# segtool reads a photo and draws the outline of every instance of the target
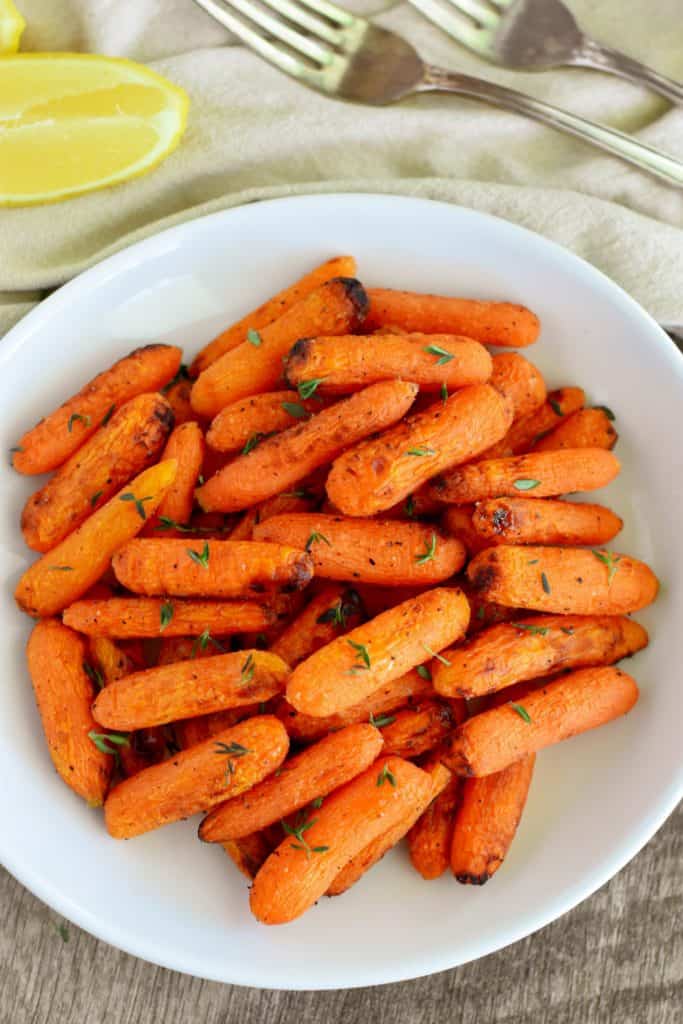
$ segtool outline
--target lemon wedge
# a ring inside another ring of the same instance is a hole
[[[151,171],[176,147],[184,131],[189,103],[184,91],[150,69],[126,60],[85,54],[34,53],[0,58],[0,205],[15,206],[54,202],[125,181]]]
[[[0,0],[0,56],[14,53],[18,50],[21,36],[26,26],[25,21],[14,5],[12,0]]]

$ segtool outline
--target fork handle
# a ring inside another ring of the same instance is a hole
[[[417,91],[435,91],[453,93],[475,99],[519,113],[556,129],[580,138],[678,187],[683,187],[683,163],[672,157],[639,141],[634,137],[573,114],[527,95],[491,82],[430,65],[425,65],[424,76]]]
[[[683,84],[677,82],[617,50],[608,47],[589,38],[584,38],[583,43],[577,50],[571,61],[572,64],[610,72],[636,83],[644,85],[657,92],[672,103],[683,104]]]

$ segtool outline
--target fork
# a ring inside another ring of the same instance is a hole
[[[330,96],[373,105],[386,105],[414,93],[437,91],[457,94],[520,113],[549,126],[587,141],[676,186],[683,187],[683,163],[621,132],[577,116],[520,92],[505,88],[492,82],[439,68],[425,63],[411,44],[398,35],[351,14],[326,0],[199,0],[194,1],[263,58],[309,87]]]
[[[561,0],[428,0],[409,0],[423,14],[463,45],[492,62],[515,69],[542,70],[562,66],[582,66],[610,72],[650,88],[674,103],[683,103],[683,86],[621,52],[605,46],[582,33],[573,15]]]

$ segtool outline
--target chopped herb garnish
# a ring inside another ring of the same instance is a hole
[[[91,423],[91,419],[89,415],[83,415],[79,413],[74,413],[69,417],[67,428],[69,433],[71,433],[73,428],[73,424],[78,421],[81,421],[86,429],[90,427]]]
[[[68,565],[52,565],[48,567],[48,571],[73,571],[73,567]]]
[[[284,410],[291,416],[298,419],[308,418],[309,414],[305,408],[299,403],[282,402],[281,405]]]
[[[232,742],[228,744],[220,741],[215,741],[216,754],[228,757],[224,779],[224,785],[228,787],[235,772],[235,766],[232,757],[239,758],[253,751],[236,742]]]
[[[546,575],[543,571],[541,574],[541,582],[543,590],[547,594],[551,594],[551,589],[550,584]]]
[[[317,542],[323,542],[331,547],[331,543],[328,538],[317,531],[313,531],[308,538],[305,545],[305,551],[310,552],[313,544]]]
[[[205,542],[201,553],[199,553],[192,549],[186,549],[187,553],[192,560],[199,565],[208,570],[210,552],[208,542]]]
[[[119,751],[117,748],[128,748],[130,745],[129,736],[119,733],[99,733],[92,730],[88,732],[88,736],[100,752],[118,757]]]
[[[448,363],[454,358],[454,354],[439,346],[434,344],[424,347],[424,351],[430,354],[438,356],[436,365],[443,365]]]
[[[573,635],[574,631],[573,627],[560,627],[561,630],[564,634],[569,635]]]
[[[610,422],[615,420],[615,415],[612,410],[608,407],[603,405],[598,405],[594,407],[597,410],[604,412]]]
[[[203,486],[205,482],[205,480],[204,476],[201,472],[198,476],[198,485]]]
[[[304,489],[297,489],[287,492],[282,492],[280,497],[297,498],[310,498],[313,496]]]
[[[138,498],[131,492],[120,495],[119,500],[127,502],[134,502],[137,511],[140,517],[143,521],[146,520],[146,513],[144,507],[144,503],[153,500],[153,496],[149,496]]]
[[[416,669],[418,675],[422,678],[428,681],[432,681],[432,675],[430,669],[425,665],[419,665]]]
[[[221,643],[212,636],[208,627],[194,639],[191,651],[191,658],[195,658],[198,650],[206,650],[210,642],[217,650],[225,654],[225,649]]]
[[[597,550],[592,550],[593,555],[607,567],[608,571],[608,586],[611,582],[618,569],[618,564],[621,559],[621,555],[616,555],[611,552],[601,552]]]
[[[485,607],[482,605],[480,605],[477,610],[476,614],[476,618],[479,620],[483,620],[485,617]]]
[[[310,806],[314,809],[318,809],[322,806],[323,802],[323,797],[319,796],[312,800]]]
[[[529,566],[530,565],[538,564],[539,560],[540,559],[534,559],[526,561]]]
[[[282,820],[281,823],[283,830],[286,834],[295,838],[298,842],[290,844],[292,848],[305,851],[307,859],[311,853],[322,853],[327,851],[330,847],[324,846],[310,847],[305,837],[305,833],[316,823],[317,818],[307,820],[305,809],[298,814],[293,826]]]
[[[170,600],[162,603],[160,610],[160,633],[170,624],[174,614],[174,607]]]
[[[246,685],[252,681],[255,673],[255,664],[253,656],[250,652],[245,661],[241,667],[240,673],[241,677],[241,683]]]
[[[395,722],[396,718],[394,715],[378,715],[376,718],[371,712],[369,718],[369,723],[379,729],[389,725]]]
[[[409,495],[406,501],[404,506],[405,514],[407,518],[413,518],[415,510],[415,503],[413,495]]]
[[[540,627],[532,624],[528,624],[513,622],[510,624],[517,629],[526,631],[534,635],[546,636],[549,631],[547,627]]]
[[[361,659],[367,669],[371,668],[371,659],[367,648],[365,645],[357,643],[349,639],[347,642],[356,652],[356,657]]]
[[[347,619],[357,611],[360,601],[358,593],[354,589],[350,589],[328,609],[319,616],[316,621],[320,624],[329,623],[345,628],[347,624]]]
[[[9,449],[10,453],[20,453],[24,451],[23,447],[21,446],[14,446]]]
[[[397,783],[394,774],[386,763],[377,777],[376,786],[381,787],[385,781],[388,781],[392,787],[396,787]]]
[[[266,648],[268,645],[268,640],[265,633],[261,632],[256,634],[255,643],[256,647],[262,648]]]
[[[166,394],[178,383],[182,380],[189,380],[191,379],[186,365],[181,363],[177,372],[174,376],[161,390],[161,394]]]
[[[526,723],[531,724],[532,720],[526,709],[521,704],[513,702],[509,702],[510,707],[523,719]]]
[[[94,493],[90,498],[90,503],[91,507],[94,507],[103,494],[103,490],[101,490]]]
[[[425,564],[433,559],[436,551],[437,539],[436,533],[432,530],[430,542],[425,544],[425,552],[421,555],[417,556],[415,560],[418,565]]]
[[[437,455],[434,449],[427,447],[416,447],[408,450],[405,454],[418,457]]]
[[[83,668],[89,678],[95,687],[99,690],[103,688],[105,684],[105,682],[101,672],[95,667],[86,661],[83,661]]]
[[[115,402],[109,408],[105,414],[100,424],[101,427],[106,426],[109,422],[116,408]]]
[[[434,651],[427,645],[422,641],[422,646],[427,652],[430,656],[437,659],[441,663],[446,666],[450,666],[451,662],[445,657],[441,654]]]
[[[320,385],[326,378],[317,378],[306,381],[299,382],[297,389],[300,397],[304,400],[310,399],[315,393]]]
[[[253,346],[258,347],[262,344],[262,340],[261,336],[258,331],[250,328],[247,332],[247,341],[253,345]]]
[[[246,442],[241,452],[242,455],[246,455],[260,445],[265,440],[275,435],[278,431],[271,431],[269,432],[257,432],[251,435]]]
[[[446,383],[442,381],[440,392],[442,400],[445,404],[449,397],[448,389]]]
[[[68,928],[65,922],[62,922],[57,925],[55,925],[55,929],[64,943],[68,943],[70,937]]]
[[[214,528],[210,527],[201,527],[188,524],[182,524],[169,517],[164,515],[160,515],[158,524],[153,528],[160,531],[172,529],[184,533],[191,533],[214,532]]]
[[[522,491],[529,491],[539,486],[540,482],[539,480],[521,478],[512,482],[515,489]]]
[[[556,415],[561,417],[565,415],[560,405],[555,399],[549,398],[549,403],[553,411]]]

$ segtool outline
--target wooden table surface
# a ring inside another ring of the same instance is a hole
[[[435,1024],[448,1021],[457,1024],[680,1024],[683,1014],[683,810],[681,806],[650,843],[615,879],[564,917],[529,938],[477,962],[424,979],[383,987],[319,993],[269,992],[210,983],[159,968],[124,954],[64,922],[5,873],[0,871],[0,1024],[179,1024],[194,1020],[203,1024],[290,1024]]]

